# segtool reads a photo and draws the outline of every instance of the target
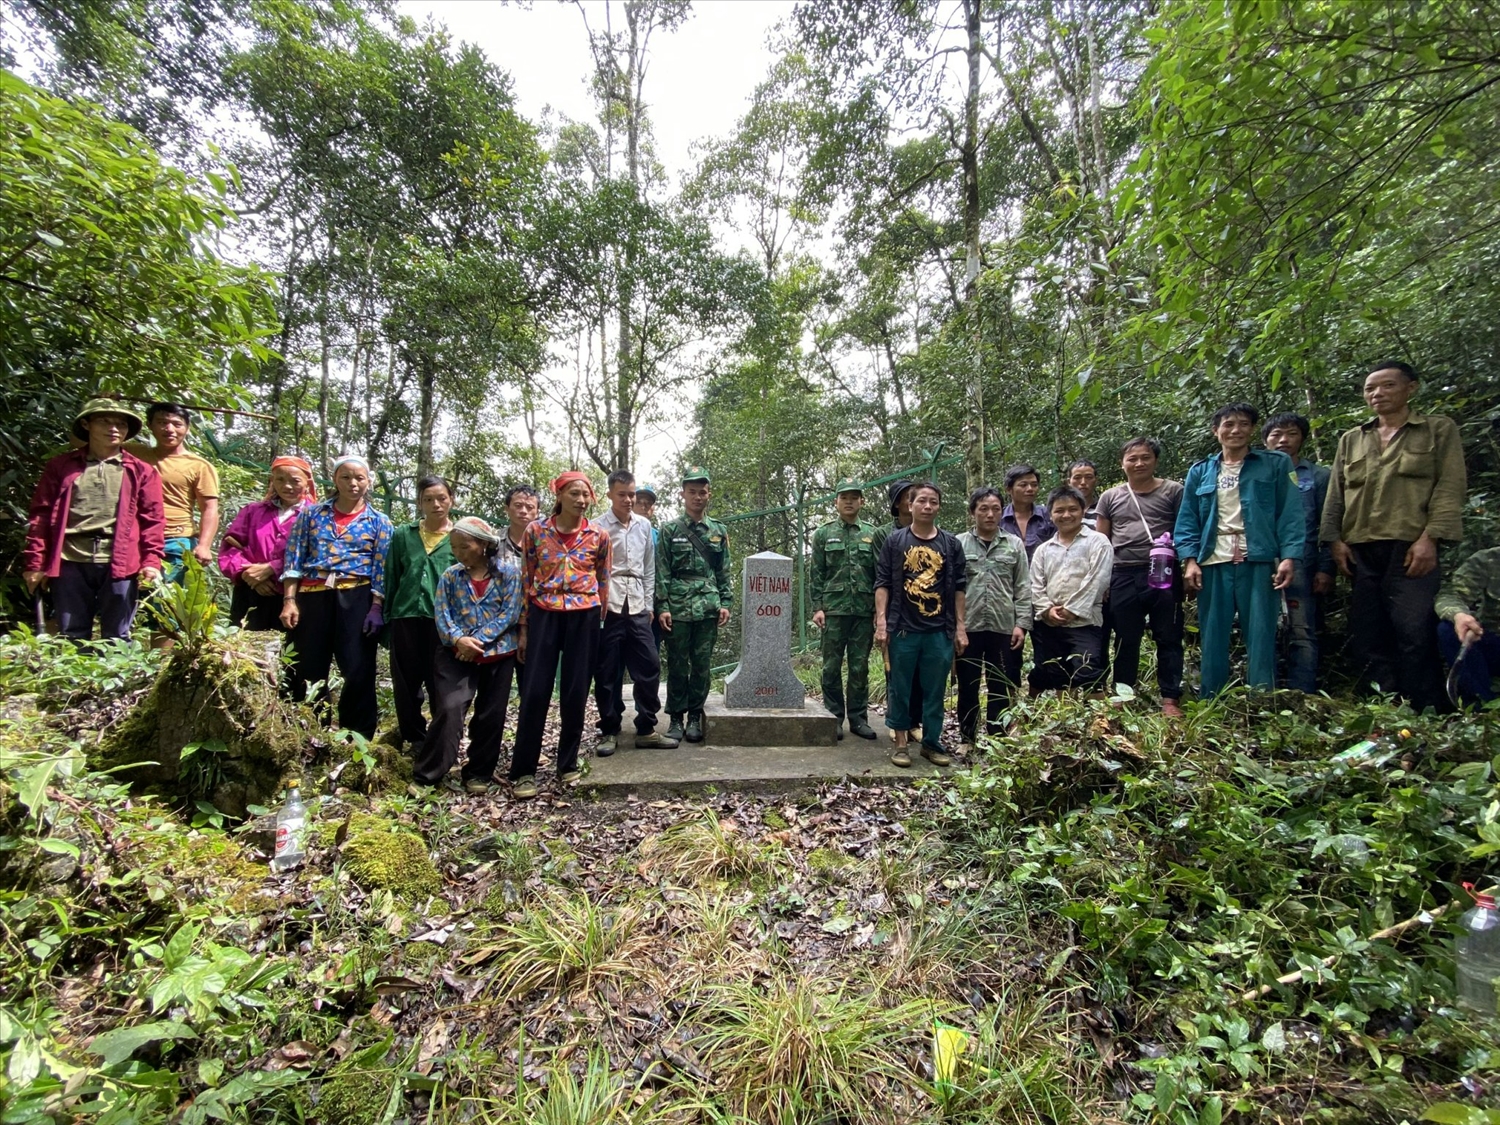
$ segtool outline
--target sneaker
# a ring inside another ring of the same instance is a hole
[[[531,799],[536,797],[538,793],[538,787],[534,776],[528,775],[520,778],[513,782],[512,789],[513,798],[521,799]]]
[[[674,714],[670,716],[669,728],[666,733],[665,737],[673,742],[674,745],[681,742],[684,737],[683,715],[679,714]]]
[[[909,768],[912,764],[912,760],[907,749],[903,747],[894,750],[890,756],[890,761],[895,765],[902,768]]]
[[[617,746],[617,735],[607,735],[602,737],[595,747],[594,753],[596,757],[607,757],[612,755],[616,752]]]
[[[654,730],[645,734],[637,734],[635,742],[636,748],[674,748],[678,746],[680,740],[670,736],[670,732],[665,735]]]
[[[689,715],[685,732],[686,741],[690,743],[702,743],[704,739],[702,713],[694,711]]]
[[[914,743],[920,742],[922,729],[919,725],[909,729],[907,733],[910,741]]]
[[[559,776],[559,780],[562,785],[571,787],[579,783],[582,779],[582,773],[578,768],[561,773]]]
[[[467,794],[476,796],[488,793],[490,788],[490,782],[486,779],[478,777],[473,777],[464,780],[464,789]]]
[[[940,749],[928,746],[924,744],[921,749],[921,755],[934,765],[944,767],[951,765],[952,757]]]
[[[878,736],[876,731],[865,721],[850,723],[850,733],[867,740],[875,740]]]
[[[1163,697],[1161,705],[1161,712],[1165,717],[1172,718],[1180,718],[1184,717],[1184,712],[1178,700],[1170,697]]]

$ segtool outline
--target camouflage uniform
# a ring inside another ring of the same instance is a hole
[[[1461,703],[1466,706],[1481,705],[1495,699],[1493,675],[1500,670],[1500,547],[1477,551],[1458,567],[1444,584],[1436,600],[1435,608],[1439,621],[1437,629],[1438,645],[1449,667],[1458,662],[1462,650],[1453,625],[1454,616],[1462,612],[1478,619],[1484,631],[1460,663],[1454,685]]]
[[[812,611],[825,613],[822,641],[822,690],[824,706],[842,720],[847,716],[852,733],[868,725],[868,669],[874,629],[875,527],[863,521],[848,523],[839,518],[816,529],[812,539],[810,585]],[[843,681],[843,663],[848,654],[848,691],[846,700]],[[856,490],[856,485],[839,485],[839,492]]]
[[[684,514],[660,527],[656,563],[655,609],[658,616],[665,611],[672,615],[671,629],[665,635],[668,670],[667,710],[674,720],[685,713],[701,713],[709,690],[713,651],[718,631],[718,612],[732,606],[729,539],[725,525],[710,518],[696,523]],[[688,534],[691,528],[703,541],[709,557],[706,561]],[[709,479],[701,470],[690,470],[683,483]]]

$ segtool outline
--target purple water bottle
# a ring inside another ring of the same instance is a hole
[[[1156,539],[1149,555],[1148,586],[1157,589],[1170,589],[1173,585],[1176,557],[1170,533],[1164,533]]]

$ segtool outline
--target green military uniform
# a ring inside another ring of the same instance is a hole
[[[664,612],[672,614],[671,630],[665,633],[668,676],[666,708],[676,727],[686,712],[691,729],[695,718],[701,731],[701,714],[709,689],[713,650],[718,633],[718,610],[732,607],[729,537],[725,525],[710,518],[695,523],[685,514],[659,528],[656,558],[655,610],[658,616]],[[685,473],[682,483],[709,482],[708,472],[695,466]],[[702,551],[694,541],[695,536],[702,544]]]
[[[810,599],[813,611],[825,614],[822,641],[822,689],[824,706],[842,720],[847,716],[851,732],[859,734],[868,726],[868,670],[874,630],[874,586],[876,562],[876,527],[859,519],[852,523],[839,519],[818,527],[811,540]],[[836,491],[859,491],[859,485],[844,481]],[[845,695],[843,665],[848,656],[848,691]]]

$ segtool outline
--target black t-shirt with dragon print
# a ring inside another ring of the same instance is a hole
[[[956,629],[955,595],[966,588],[966,568],[962,546],[954,535],[940,529],[929,539],[919,538],[909,527],[893,531],[885,541],[877,564],[876,587],[888,589],[887,629],[892,634],[942,632],[952,638]]]

